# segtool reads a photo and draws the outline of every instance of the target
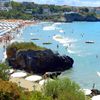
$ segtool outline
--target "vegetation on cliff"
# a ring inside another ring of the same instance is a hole
[[[17,42],[13,43],[7,47],[7,50],[15,48],[13,49],[16,49],[16,51],[19,50],[35,50],[33,51],[41,50],[45,50],[45,48],[38,46],[32,42],[22,42],[20,43]]]
[[[10,4],[12,7],[13,8],[8,11],[0,11],[0,19],[11,19],[9,18],[16,19],[37,19],[41,20],[45,21],[43,20],[59,21],[65,21],[64,14],[66,12],[70,12],[70,11],[74,12],[78,12],[78,13],[83,15],[84,16],[90,15],[91,13],[90,11],[89,13],[89,7],[75,7],[67,6],[63,5],[65,6],[54,5],[40,4],[36,4],[33,2],[25,2],[21,3],[13,1],[12,0]],[[92,17],[93,16],[97,17],[99,16],[94,13],[96,12],[92,12]],[[9,7],[9,4],[7,3],[4,5],[7,7]],[[94,9],[96,9],[95,7]]]
[[[44,91],[45,95],[53,97],[52,98],[52,100],[85,100],[85,96],[83,92],[79,90],[81,89],[80,88],[79,85],[72,81],[66,78],[62,78],[64,79],[57,79],[54,81],[49,81],[46,85],[45,83]]]
[[[0,100],[87,100],[89,99],[85,99],[85,96],[83,92],[81,90],[80,92],[80,87],[75,83],[68,79],[57,79],[53,81],[48,81],[43,87],[41,91],[35,91],[35,90],[30,92],[28,91],[24,91],[24,89],[20,87],[16,84],[8,81],[3,81],[5,80],[0,79]]]
[[[35,91],[35,90],[30,92],[28,91],[24,91],[24,89],[20,87],[16,84],[8,81],[3,81],[5,80],[0,79],[0,100],[91,100],[89,99],[88,99],[80,89],[79,85],[72,81],[66,78],[62,79],[56,79],[52,81],[48,81],[43,87],[41,91]]]
[[[22,96],[21,96],[23,93],[21,89],[17,86],[17,84],[12,83],[8,81],[3,81],[1,78],[0,81],[0,100],[22,100]]]

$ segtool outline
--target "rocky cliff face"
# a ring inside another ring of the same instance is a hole
[[[66,23],[67,22],[80,21],[92,21],[90,22],[96,21],[100,21],[100,19],[99,19],[92,15],[88,15],[84,16],[80,14],[76,13],[73,13],[69,14],[65,14]]]
[[[14,48],[11,48],[9,52],[9,50],[7,50],[7,60],[10,66],[11,66],[16,69],[23,69],[28,72],[31,72],[43,74],[46,72],[51,71],[49,72],[58,71],[63,71],[68,69],[72,67],[74,62],[73,59],[68,56],[61,56],[58,54],[53,53],[52,51],[48,49],[44,50],[41,51],[41,50],[36,51],[32,50],[26,50],[18,51]]]

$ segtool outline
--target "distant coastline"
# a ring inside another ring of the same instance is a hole
[[[75,7],[64,5],[65,6],[54,5],[50,5],[36,4],[33,2],[16,2],[12,1],[11,4],[11,9],[9,9],[9,7],[5,7],[7,6],[5,4],[1,11],[0,12],[0,19],[18,19],[29,20],[33,21],[31,20],[46,21],[61,22],[65,22],[82,21],[87,21],[91,22],[100,21],[100,8],[98,7]],[[6,10],[3,8],[7,8],[8,9]]]

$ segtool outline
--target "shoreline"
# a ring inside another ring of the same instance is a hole
[[[27,20],[19,20],[21,19],[18,20],[14,19],[10,19],[6,20],[2,19],[1,21],[0,19],[0,30],[1,28],[0,33],[0,45],[1,47],[0,48],[4,49],[3,50],[3,58],[1,60],[3,63],[6,58],[6,52],[5,51],[7,46],[12,43],[18,40],[16,39],[17,37],[18,36],[22,36],[20,35],[24,33],[22,32],[24,28],[25,28],[31,25],[37,24],[39,22]]]
[[[28,26],[27,24],[26,27]]]

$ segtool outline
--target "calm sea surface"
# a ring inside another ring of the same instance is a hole
[[[75,81],[75,82],[79,83],[81,87],[86,88],[92,88],[93,83],[97,84],[96,85],[96,88],[100,89],[100,76],[97,75],[97,72],[100,72],[100,22],[83,22],[65,23],[53,23],[47,22],[49,23],[43,23],[43,22],[41,23],[36,25],[30,26],[24,29],[21,38],[25,41],[30,41],[34,42],[38,45],[48,48],[49,48],[60,53],[62,55],[68,55],[74,59],[74,63],[73,68],[67,71],[63,72],[61,76],[64,77],[68,77]],[[92,44],[84,43],[87,41],[93,41],[94,43]],[[46,45],[44,45],[42,44],[46,42],[50,42],[52,44]],[[33,40],[35,39],[40,39],[38,40]],[[58,49],[57,47],[58,44]]]

